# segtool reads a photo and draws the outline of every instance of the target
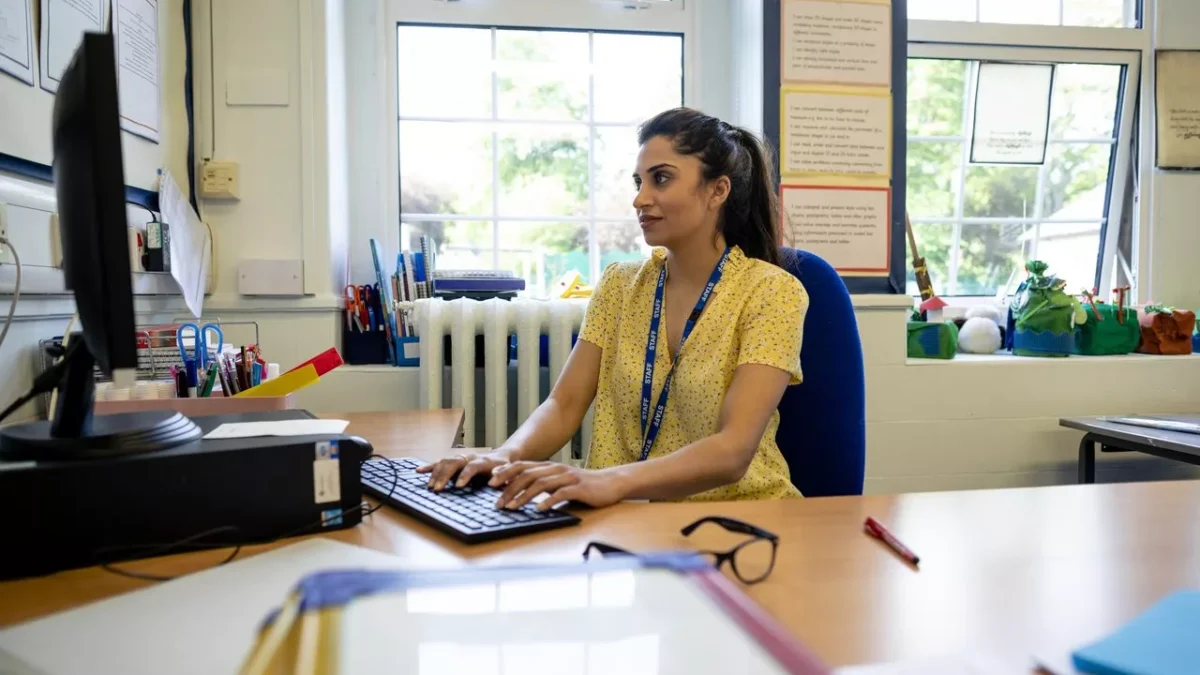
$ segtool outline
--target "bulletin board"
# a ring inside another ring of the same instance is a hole
[[[158,170],[167,168],[176,176],[188,176],[188,185],[182,188],[190,193],[194,177],[192,155],[193,141],[191,79],[191,0],[143,0],[144,11],[157,25],[157,58],[158,128],[137,130],[123,120],[121,136],[124,174],[127,185],[126,198],[130,201],[157,210]],[[52,0],[31,0],[33,54],[32,83],[5,72],[0,72],[0,161],[0,171],[37,181],[52,182],[52,114],[55,94],[47,89],[45,76],[49,71],[44,62],[48,60],[42,22]],[[117,0],[98,0],[104,12],[104,29],[111,30]],[[122,103],[122,118],[127,119],[126,103]]]
[[[785,244],[817,254],[837,269],[851,293],[904,294],[905,288],[906,59],[907,45],[906,0],[764,0],[764,134],[776,153]]]

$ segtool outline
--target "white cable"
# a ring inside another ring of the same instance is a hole
[[[63,334],[63,339],[61,344],[64,354],[69,342],[74,324],[78,319],[78,313],[76,312],[71,317]],[[58,392],[58,386],[52,390],[47,413],[48,420],[53,421],[56,408]],[[54,362],[62,361],[62,356]]]
[[[5,322],[3,330],[0,333],[0,347],[2,347],[10,327],[13,321],[16,306],[19,300],[22,275],[22,269],[18,252],[12,244],[7,238],[0,238],[0,244],[7,246],[12,253],[16,267],[16,274],[15,283],[9,310]]]

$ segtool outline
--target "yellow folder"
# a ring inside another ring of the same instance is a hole
[[[294,370],[250,388],[235,395],[235,397],[278,397],[287,395],[312,384],[318,381],[319,377],[315,368],[311,363],[301,368]]]

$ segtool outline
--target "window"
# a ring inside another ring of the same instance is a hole
[[[545,297],[563,274],[574,269],[591,283],[608,263],[647,255],[631,204],[634,193],[630,177],[637,153],[636,126],[648,116],[683,103],[683,36],[679,34],[403,24],[397,26],[397,66],[401,247],[407,248],[422,234],[433,239],[441,269],[510,269],[526,279],[528,295]],[[637,93],[629,89],[630,77],[637,77]]]
[[[907,204],[919,252],[926,260],[936,293],[947,296],[993,295],[1012,291],[1024,277],[1024,261],[1040,258],[1076,292],[1110,282],[1114,265],[1099,265],[1103,256],[1110,264],[1116,252],[1116,232],[1127,197],[1125,187],[1131,177],[1130,148],[1135,97],[1122,94],[1137,87],[1140,55],[1129,52],[912,44],[908,63],[907,160]],[[1049,134],[1045,161],[1040,165],[972,164],[969,160],[974,111],[976,75],[981,61],[1053,63],[1055,71],[1051,96]],[[909,269],[907,291],[917,294],[916,283]],[[1114,228],[1105,227],[1112,212]]]
[[[908,15],[910,19],[976,22],[1002,24],[1027,24],[1059,26],[1118,27],[1137,27],[1138,23],[1137,3],[1133,0],[908,0]]]

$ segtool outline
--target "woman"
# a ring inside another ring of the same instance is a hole
[[[504,488],[497,508],[519,508],[542,493],[549,495],[537,507],[543,511],[569,499],[599,508],[625,499],[712,500],[800,497],[775,441],[779,402],[787,386],[801,382],[799,355],[807,295],[796,278],[778,266],[779,218],[771,161],[764,147],[750,132],[690,109],[680,108],[661,113],[640,127],[634,206],[647,243],[655,248],[650,260],[609,265],[589,302],[578,340],[548,398],[502,446],[487,454],[458,456],[418,470],[430,474],[430,488],[441,491],[453,478],[460,487],[479,474],[491,473],[490,485]],[[573,437],[595,399],[592,441],[586,469],[546,461]]]

